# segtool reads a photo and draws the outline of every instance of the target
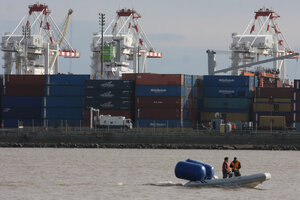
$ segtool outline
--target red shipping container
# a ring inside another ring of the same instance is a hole
[[[183,120],[183,109],[166,109],[148,108],[138,108],[136,111],[136,119],[171,119]]]
[[[256,90],[255,94],[256,98],[269,98],[271,97],[276,98],[293,98],[293,93],[294,89],[292,88],[256,88]]]
[[[136,97],[136,107],[139,108],[174,108],[183,109],[184,105],[184,98],[182,97]]]
[[[5,85],[18,85],[22,84],[23,85],[29,85],[44,86],[45,84],[45,75],[5,75]]]
[[[122,77],[123,80],[134,80],[136,81],[136,85],[184,85],[184,75],[182,74],[162,74],[144,73],[137,73],[139,74],[124,74]],[[134,77],[133,75],[134,75],[136,76]]]
[[[23,85],[14,85],[11,84],[4,86],[3,91],[3,95],[6,96],[37,96],[35,97],[45,96],[45,89],[43,85],[31,85],[27,84]]]
[[[122,76],[122,80],[131,80],[135,81],[136,79],[136,73],[123,73]]]

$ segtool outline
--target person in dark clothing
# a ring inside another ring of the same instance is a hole
[[[237,157],[234,157],[234,160],[231,162],[230,167],[231,168],[233,173],[234,173],[234,176],[238,177],[236,176],[241,176],[240,170],[241,166],[241,164],[237,159]]]
[[[227,178],[227,177],[231,178],[232,177],[232,173],[230,171],[230,167],[228,161],[228,157],[226,157],[225,156],[224,161],[222,166],[223,178]]]

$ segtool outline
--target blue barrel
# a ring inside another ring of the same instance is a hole
[[[206,175],[206,170],[204,166],[202,165],[190,162],[181,161],[179,162],[178,162],[175,168],[175,176],[178,178],[193,181],[200,181],[205,179]]]
[[[203,165],[205,167],[206,171],[206,179],[212,179],[214,176],[214,167],[208,164],[200,162],[195,160],[189,159],[187,159],[186,162],[187,162]]]

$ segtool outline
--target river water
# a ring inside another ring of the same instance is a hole
[[[76,149],[28,148],[0,148],[0,199],[6,200],[15,199],[29,200],[72,199],[118,200],[161,199],[201,199],[205,200],[214,199],[230,200],[241,199],[285,199],[298,200],[300,196],[300,151],[273,151],[219,150],[173,150],[133,149]],[[241,171],[243,175],[255,173],[270,172],[272,176],[271,180],[265,182],[255,189],[245,188],[228,189],[224,188],[187,188],[182,186],[186,181],[175,178],[174,169],[176,162],[190,158],[211,164],[215,167],[215,174],[220,177],[222,161],[226,155],[231,159],[236,155],[243,165]]]

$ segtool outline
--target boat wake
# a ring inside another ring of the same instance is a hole
[[[143,185],[158,186],[164,187],[177,186],[182,186],[185,184],[179,183],[174,183],[171,181],[163,181],[165,182],[151,183],[147,183]]]

